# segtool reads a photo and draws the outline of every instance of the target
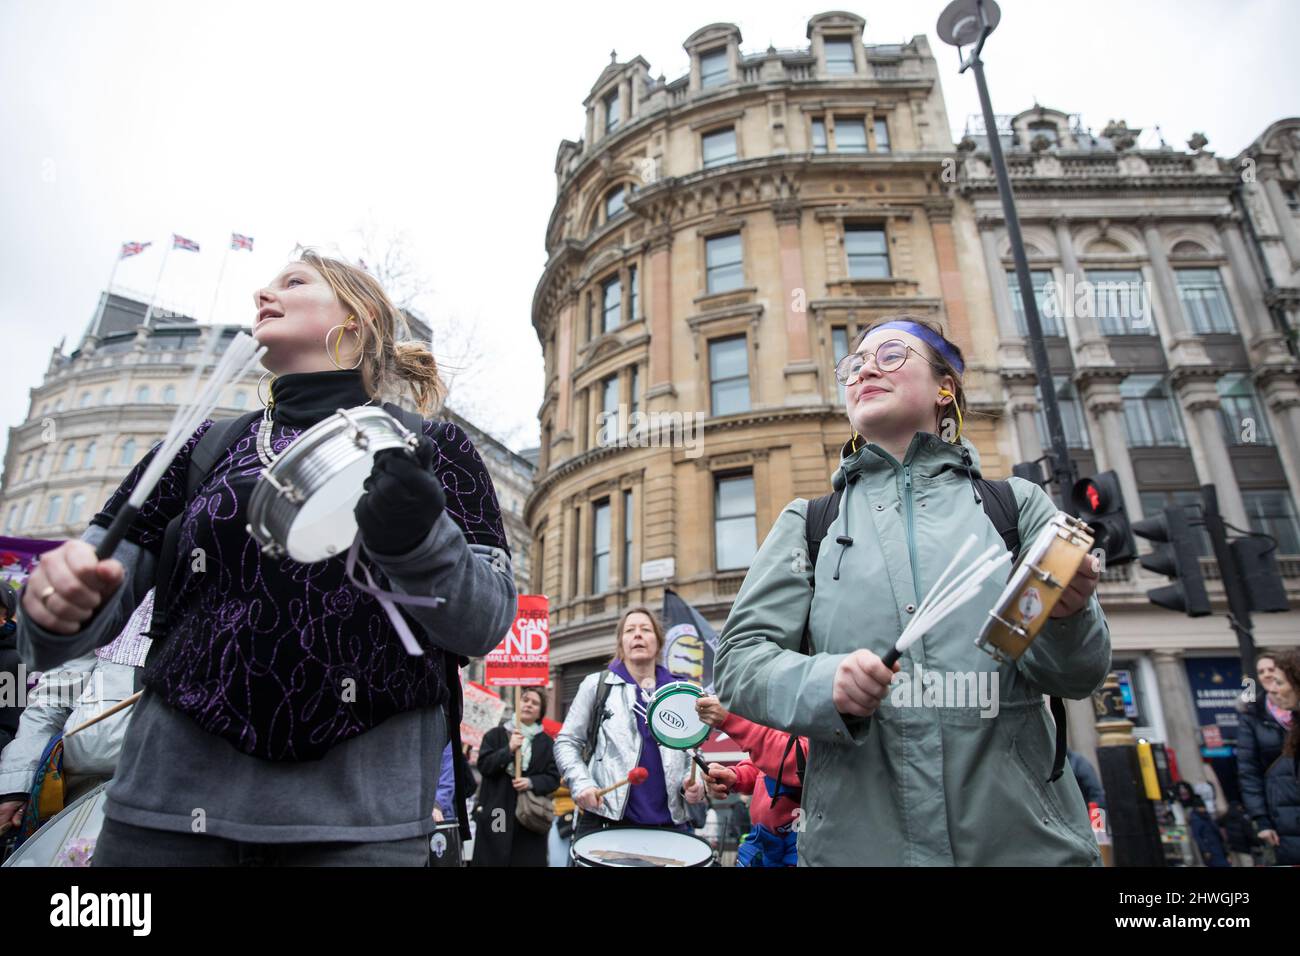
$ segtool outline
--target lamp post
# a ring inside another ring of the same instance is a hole
[[[1000,22],[1000,10],[995,0],[954,0],[941,14],[936,29],[941,40],[958,48],[959,56],[963,45],[975,44],[969,57],[962,62],[959,72],[973,69],[981,105],[990,152],[1020,288],[1030,345],[1051,446],[1052,477],[1056,485],[1058,506],[1071,514],[1076,513],[1070,497],[1076,478],[1075,468],[1069,454],[1055,391],[1015,203],[980,57],[984,42]]]

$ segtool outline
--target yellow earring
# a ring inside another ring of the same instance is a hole
[[[857,441],[860,436],[858,432],[854,429],[853,434],[851,441],[851,447],[854,452],[858,451],[857,446]]]
[[[953,404],[953,411],[955,412],[957,423],[957,431],[952,443],[960,441],[962,429],[964,425],[962,415],[960,408],[955,401],[955,397],[951,391],[941,387],[938,391],[939,396],[946,396],[954,399]]]

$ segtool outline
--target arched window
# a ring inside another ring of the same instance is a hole
[[[234,407],[238,409],[243,409],[246,407],[248,399],[246,391],[240,390],[235,393],[233,403]]]
[[[166,404],[174,404],[176,400],[176,392],[175,387],[171,385],[167,385],[163,390],[162,401]]]
[[[63,500],[61,495],[53,495],[49,500],[44,522],[47,525],[52,525],[57,522],[59,513],[61,510]]]
[[[92,440],[87,446],[83,455],[82,466],[83,469],[89,469],[93,467],[94,459],[96,448],[96,442]]]
[[[74,524],[80,521],[85,502],[85,494],[79,493],[73,496],[70,502],[68,512],[66,519],[66,524]]]
[[[88,407],[92,401],[92,394],[89,390],[82,394],[79,404],[79,407],[84,408]]]
[[[128,466],[134,464],[136,443],[133,438],[128,438],[122,447],[119,463]]]
[[[57,414],[63,410],[63,402],[62,397],[56,401],[54,410]]]
[[[76,443],[71,443],[66,447],[60,470],[67,473],[75,468]]]
[[[35,455],[29,455],[24,464],[22,475],[22,480],[27,480],[30,476],[35,459]]]
[[[5,526],[6,533],[15,531],[18,514],[18,505],[15,504],[10,506]]]
[[[106,405],[110,403],[112,398],[112,391],[111,387],[105,387],[101,394],[101,403]]]
[[[136,401],[140,403],[148,403],[150,400],[150,390],[148,386],[140,386],[136,392]]]
[[[35,504],[35,499],[31,499],[26,504],[23,514],[22,522],[19,530],[23,530],[29,528],[32,521]]]

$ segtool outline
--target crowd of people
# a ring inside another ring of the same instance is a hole
[[[492,480],[467,436],[435,414],[445,390],[428,350],[400,341],[401,312],[366,271],[307,250],[255,295],[255,331],[272,378],[263,410],[196,431],[149,495],[111,559],[95,550],[157,450],[136,465],[81,537],[45,554],[23,589],[15,627],[9,607],[0,651],[44,672],[0,758],[0,828],[31,828],[37,780],[57,769],[69,801],[110,776],[93,865],[425,865],[434,826],[453,819],[477,866],[571,865],[581,840],[632,829],[691,837],[706,824],[709,801],[744,795],[749,817],[736,865],[1099,865],[1088,808],[1100,788],[1079,756],[1068,761],[1062,734],[1043,698],[1086,699],[1108,674],[1111,648],[1094,557],[1086,555],[1037,640],[1015,662],[996,662],[973,642],[1002,582],[941,621],[888,666],[885,659],[944,571],[959,540],[1019,552],[1057,513],[1045,491],[1027,480],[985,481],[974,445],[962,434],[964,357],[933,323],[904,316],[867,327],[837,367],[850,433],[816,526],[809,502],[798,498],[782,510],[753,561],[719,639],[713,673],[716,690],[696,702],[697,715],[747,754],[737,765],[708,764],[655,738],[646,715],[656,691],[677,680],[664,664],[664,628],[649,607],[626,607],[612,636],[609,666],[583,679],[554,740],[543,730],[547,691],[528,687],[510,719],[484,736],[473,767],[461,742],[460,666],[492,649],[510,627],[517,597]],[[247,501],[258,478],[305,430],[340,408],[383,402],[404,389],[419,411],[415,452],[379,451],[354,516],[369,565],[394,592],[454,596],[440,607],[404,607],[422,653],[408,653],[382,609],[337,558],[306,565],[257,547],[246,527]],[[1300,805],[1296,782],[1298,653],[1260,658],[1264,697],[1242,714],[1238,743],[1246,829],[1285,863],[1300,863]],[[896,673],[915,666],[933,672],[996,676],[997,706],[899,706],[888,700]],[[87,736],[69,735],[53,769],[49,743],[139,689],[140,699]],[[207,571],[175,557],[204,550]],[[205,474],[190,474],[193,461],[215,461]],[[65,673],[81,681],[69,704]]]

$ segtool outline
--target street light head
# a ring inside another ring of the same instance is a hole
[[[939,38],[949,45],[964,46],[979,42],[981,31],[980,7],[983,7],[985,22],[990,32],[997,27],[1000,20],[1000,9],[995,0],[953,0],[940,16],[936,28]]]

